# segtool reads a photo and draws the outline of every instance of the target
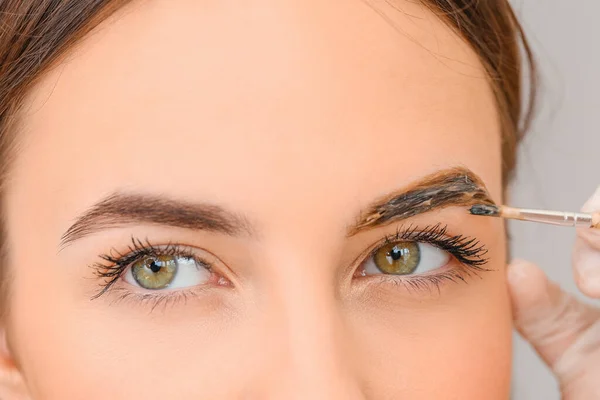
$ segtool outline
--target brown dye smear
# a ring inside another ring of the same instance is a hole
[[[489,194],[483,181],[473,172],[465,168],[452,168],[432,174],[417,182],[400,194],[396,193],[385,197],[370,207],[355,227],[351,228],[349,234],[353,235],[359,231],[394,221],[408,218],[434,210],[452,206],[470,206],[478,204],[495,205]]]

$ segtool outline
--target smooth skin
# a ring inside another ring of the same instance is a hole
[[[12,289],[2,376],[13,375],[13,396],[24,385],[31,398],[64,400],[85,399],[506,399],[510,391],[511,311],[505,276],[505,230],[501,220],[473,217],[457,206],[348,237],[345,230],[361,210],[376,199],[440,169],[463,166],[480,176],[497,203],[502,197],[499,119],[492,91],[475,53],[433,14],[411,1],[398,2],[398,9],[378,2],[317,0],[258,1],[234,4],[185,0],[150,0],[133,4],[105,22],[36,87],[23,114],[19,149],[6,190],[5,207]],[[155,308],[111,293],[90,301],[100,283],[89,266],[112,249],[126,251],[132,235],[156,244],[180,243],[207,251],[219,258],[232,287],[201,290],[181,302]],[[356,278],[357,258],[385,236],[408,224],[422,227],[439,223],[447,225],[450,232],[476,238],[489,249],[489,272],[417,292],[377,276]],[[186,201],[218,204],[243,216],[257,228],[255,239],[153,225],[129,225],[97,232],[60,250],[60,238],[78,216],[105,196],[118,191],[163,195]]]

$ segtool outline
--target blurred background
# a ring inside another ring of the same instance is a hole
[[[597,19],[600,14],[600,0],[511,0],[528,34],[537,57],[543,82],[540,94],[540,106],[534,126],[521,148],[518,170],[510,195],[510,204],[515,206],[577,211],[600,184],[600,136],[595,130],[600,124],[600,52],[598,46],[600,28]],[[514,221],[510,225],[512,257],[524,258],[535,262],[542,267],[553,280],[560,282],[564,288],[580,297],[573,280],[570,263],[574,233],[572,229],[545,226]],[[515,336],[513,400],[560,400],[558,388],[550,373],[526,343]]]

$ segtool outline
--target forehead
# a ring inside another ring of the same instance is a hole
[[[36,177],[28,190],[46,197],[46,202],[78,210],[115,189],[128,188],[167,192],[181,197],[232,203],[233,207],[272,210],[273,203],[311,205],[328,203],[332,207],[344,207],[349,198],[361,204],[437,169],[461,164],[479,173],[496,199],[500,197],[500,140],[493,95],[475,54],[450,29],[419,5],[398,1],[401,7],[373,6],[361,1],[259,1],[236,3],[153,0],[131,4],[97,30],[36,88],[25,120],[24,144],[15,172],[26,187],[29,175]]]

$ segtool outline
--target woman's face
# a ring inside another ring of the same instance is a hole
[[[20,144],[8,184],[5,208],[12,279],[8,328],[9,348],[34,398],[45,399],[507,399],[510,373],[510,308],[505,287],[505,231],[500,220],[469,216],[465,196],[455,193],[439,208],[440,195],[480,177],[494,201],[502,199],[499,124],[492,91],[475,54],[435,16],[412,2],[371,6],[361,1],[258,1],[234,4],[209,2],[153,0],[133,4],[102,25],[36,87],[22,116]]]

